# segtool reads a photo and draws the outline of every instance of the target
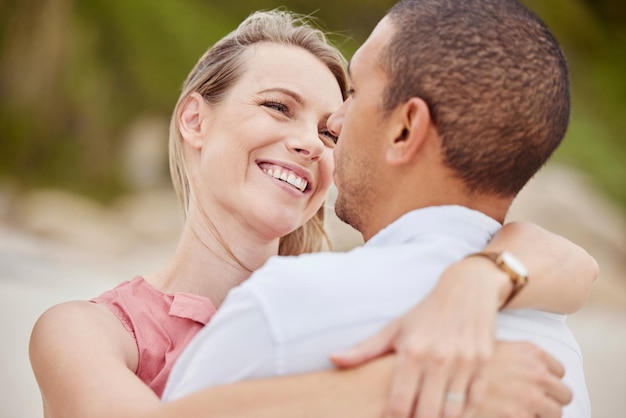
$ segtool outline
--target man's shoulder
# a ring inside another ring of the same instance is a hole
[[[443,250],[443,245],[419,243],[404,243],[398,245],[381,247],[365,246],[344,253],[322,253],[308,254],[295,257],[274,257],[258,270],[240,287],[247,299],[252,299],[274,330],[279,330],[283,339],[297,338],[305,332],[309,333],[328,328],[394,316],[413,305],[431,290],[444,268],[454,261],[454,256]]]
[[[368,249],[364,247],[358,247],[350,251],[344,252],[332,252],[328,251],[302,254],[295,256],[273,256],[259,269],[253,273],[252,278],[265,277],[270,274],[274,275],[279,274],[285,274],[289,275],[294,272],[301,273],[305,273],[313,270],[317,271],[322,270],[326,270],[338,266],[344,265],[361,256],[362,253],[368,252]]]
[[[545,347],[550,347],[556,352],[570,351],[575,357],[581,357],[579,346],[574,336],[566,323],[566,317],[567,316],[533,309],[519,309],[517,310],[505,310],[499,313],[497,322],[498,338],[509,340],[515,340],[521,338],[528,339]]]
[[[364,260],[369,258],[363,254],[370,253],[366,248],[360,247],[348,252],[327,252],[309,253],[296,256],[275,256],[270,258],[262,267],[255,271],[242,287],[253,293],[271,294],[275,292],[282,294],[293,292],[302,292],[312,287],[322,287],[329,283],[346,276],[352,277],[355,271],[354,266],[362,266]]]
[[[334,292],[351,289],[356,286],[371,290],[385,284],[389,287],[396,285],[402,285],[408,280],[413,281],[419,277],[420,281],[429,281],[438,278],[443,269],[473,250],[460,243],[433,235],[429,235],[420,240],[382,246],[360,246],[346,252],[325,252],[304,254],[297,256],[273,256],[247,280],[243,286],[253,292],[268,295],[274,294],[281,298],[290,293],[309,295],[311,291],[328,295],[330,289]]]

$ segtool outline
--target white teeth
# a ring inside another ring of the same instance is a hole
[[[296,187],[302,191],[304,191],[306,188],[308,184],[309,183],[305,180],[301,178],[298,178],[296,181]]]
[[[294,180],[293,182],[288,180],[289,183],[293,185],[301,191],[304,191],[307,185],[307,181],[301,178],[297,177],[294,176]]]
[[[293,186],[302,192],[306,189],[308,183],[306,179],[300,177],[289,171],[284,171],[279,167],[269,168],[263,170],[265,173],[274,178],[279,179]]]

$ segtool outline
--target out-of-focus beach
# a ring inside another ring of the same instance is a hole
[[[40,396],[28,362],[28,338],[37,317],[50,305],[73,299],[87,299],[135,275],[151,272],[168,258],[175,245],[180,223],[180,214],[176,199],[170,190],[146,191],[120,199],[106,207],[63,191],[41,190],[13,199],[9,188],[0,189],[0,327],[3,339],[0,372],[4,390],[0,391],[0,418],[26,418],[42,416]],[[594,418],[612,418],[625,415],[626,407],[626,277],[626,233],[625,216],[613,207],[579,174],[563,167],[549,166],[530,183],[517,200],[509,218],[533,221],[572,240],[587,249],[600,263],[601,275],[585,308],[568,318],[568,322],[582,349],[588,388],[591,398]],[[360,242],[357,234],[331,218],[331,236],[337,250],[346,249]]]

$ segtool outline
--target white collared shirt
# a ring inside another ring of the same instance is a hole
[[[406,214],[381,231],[363,246],[346,253],[320,253],[289,257],[273,257],[246,282],[232,290],[210,323],[195,337],[174,366],[163,397],[166,402],[207,387],[248,379],[293,374],[332,368],[329,355],[346,349],[374,334],[391,320],[401,315],[423,299],[432,290],[445,268],[467,255],[482,249],[502,225],[482,213],[458,206],[442,206],[416,210]],[[532,341],[561,361],[566,369],[565,381],[574,391],[574,400],[564,411],[564,417],[590,417],[590,410],[579,347],[565,324],[565,316],[530,310],[500,312],[498,319],[498,339]]]

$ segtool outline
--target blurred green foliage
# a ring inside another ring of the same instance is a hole
[[[148,115],[168,117],[178,95],[180,85],[200,55],[214,42],[233,28],[252,11],[283,6],[318,18],[323,28],[333,32],[331,37],[349,58],[394,0],[297,0],[281,1],[243,0],[227,2],[215,0],[172,0],[156,2],[147,0],[0,0],[0,177],[11,178],[23,189],[39,186],[60,186],[106,200],[123,191],[126,186],[120,161],[125,129],[137,118]],[[623,1],[595,0],[525,0],[526,4],[539,14],[553,30],[563,45],[571,66],[574,106],[572,123],[567,139],[556,155],[557,159],[580,167],[626,209],[626,141],[623,134],[626,129],[626,6]]]

